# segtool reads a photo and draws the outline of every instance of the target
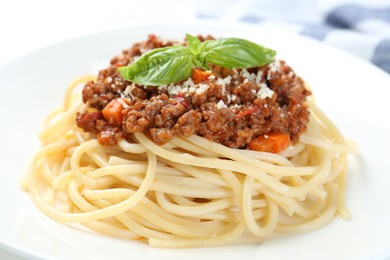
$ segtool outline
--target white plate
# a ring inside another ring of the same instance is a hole
[[[210,256],[227,259],[238,257],[242,259],[322,259],[361,258],[370,259],[390,256],[390,203],[386,200],[390,198],[390,162],[388,158],[390,143],[390,77],[379,69],[358,59],[309,39],[265,30],[259,27],[201,22],[192,22],[180,25],[164,24],[139,26],[87,36],[64,42],[41,50],[14,61],[0,68],[1,114],[0,141],[2,145],[1,153],[0,210],[0,247],[19,255],[75,259],[98,258],[174,259],[178,258],[197,259]],[[237,36],[250,39],[277,50],[279,58],[285,59],[311,85],[320,106],[337,124],[344,134],[357,141],[361,149],[360,155],[351,159],[348,171],[348,185],[347,202],[353,218],[350,222],[337,218],[329,225],[317,231],[305,234],[273,238],[261,244],[243,245],[201,249],[167,250],[150,248],[138,242],[110,238],[57,223],[44,215],[34,206],[27,193],[20,190],[19,184],[21,177],[26,171],[28,161],[38,146],[37,135],[44,116],[61,102],[66,87],[74,78],[97,69],[103,60],[107,65],[110,58],[136,41],[145,39],[147,34],[152,33],[171,38],[182,38],[186,32],[194,34],[212,34],[216,36]]]

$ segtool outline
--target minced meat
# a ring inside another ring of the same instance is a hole
[[[89,82],[85,84],[83,91],[83,101],[96,110],[77,115],[77,125],[87,132],[96,133],[100,143],[104,145],[114,145],[120,140],[136,132],[143,132],[147,134],[158,144],[164,144],[177,135],[189,136],[195,134],[233,148],[247,148],[248,143],[253,139],[261,135],[274,132],[288,134],[293,142],[297,141],[302,133],[306,131],[309,120],[309,110],[305,100],[311,92],[305,88],[304,83],[284,61],[277,60],[267,65],[248,69],[227,69],[212,65],[210,75],[203,82],[195,83],[190,79],[179,82],[166,86],[155,87],[151,86],[141,86],[123,79],[116,68],[130,64],[145,52],[155,48],[175,45],[180,43],[160,39],[154,35],[150,35],[146,41],[135,44],[131,47],[112,59],[109,67],[100,71],[96,82]],[[101,111],[113,100],[119,99],[123,105],[121,126],[109,124],[104,117]],[[213,38],[209,37],[198,37],[201,41]]]

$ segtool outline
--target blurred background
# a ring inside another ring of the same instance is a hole
[[[155,0],[113,0],[109,1],[95,0],[73,0],[61,1],[39,0],[16,0],[10,1],[0,0],[0,65],[32,51],[60,41],[87,34],[118,28],[122,28],[130,25],[163,21],[173,21],[179,23],[184,20],[201,19],[221,20],[228,22],[240,22],[256,24],[260,26],[274,28],[290,33],[305,35],[344,50],[375,64],[384,70],[390,73],[390,0],[240,0],[167,0],[163,1]]]

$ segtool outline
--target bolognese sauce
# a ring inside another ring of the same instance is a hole
[[[87,132],[96,133],[101,145],[114,145],[124,138],[129,139],[132,133],[143,132],[149,135],[155,143],[163,145],[177,135],[189,136],[195,134],[224,145],[228,147],[246,149],[252,140],[276,133],[287,135],[292,142],[296,142],[301,134],[306,131],[310,114],[306,99],[311,93],[305,88],[304,83],[284,61],[276,60],[266,65],[247,69],[229,69],[211,65],[209,71],[194,67],[191,78],[167,85],[157,86],[142,86],[123,79],[118,71],[118,67],[127,65],[132,63],[144,53],[152,49],[186,43],[181,43],[163,40],[151,34],[146,41],[135,44],[131,47],[112,59],[109,66],[99,72],[96,82],[90,81],[83,88],[83,102],[87,103],[92,109],[77,115],[77,125]],[[213,38],[208,36],[198,38],[202,41]]]

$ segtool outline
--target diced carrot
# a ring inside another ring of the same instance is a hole
[[[236,117],[234,118],[240,118],[245,117],[245,116],[253,113],[259,110],[260,108],[256,106],[253,107],[240,112],[234,116]]]
[[[206,71],[202,69],[198,68],[194,68],[192,71],[192,79],[195,84],[198,84],[202,82],[208,78],[208,77],[212,75],[213,74],[209,71]]]
[[[265,152],[278,153],[284,150],[291,142],[289,135],[282,133],[268,133],[270,134],[265,134],[258,137],[249,142],[248,147],[249,145],[249,149],[257,151]]]
[[[114,125],[118,126],[122,126],[123,116],[122,112],[123,108],[123,106],[121,102],[117,99],[115,99],[106,105],[102,112],[104,117],[108,123]]]

